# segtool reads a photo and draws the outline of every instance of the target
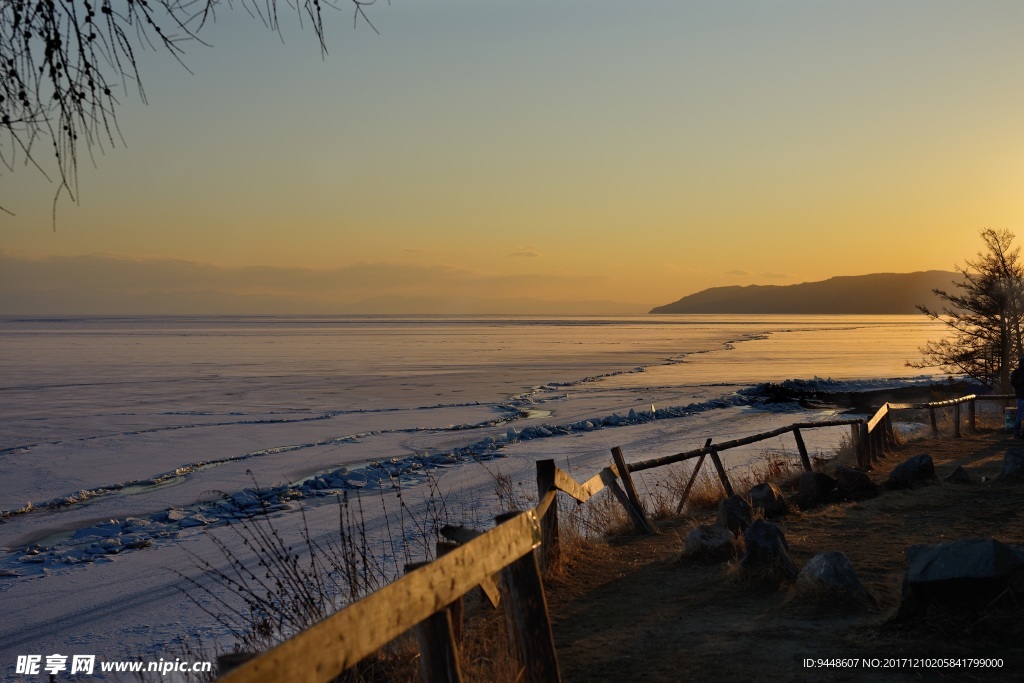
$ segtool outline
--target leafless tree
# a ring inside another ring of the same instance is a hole
[[[121,139],[114,114],[120,98],[134,90],[146,101],[136,57],[142,49],[159,49],[180,61],[189,42],[200,41],[201,29],[216,18],[216,10],[241,7],[272,30],[280,32],[278,0],[0,0],[0,67],[4,70],[0,95],[0,162],[10,171],[20,164],[31,165],[49,178],[44,157],[55,160],[57,188],[54,205],[64,191],[73,199],[77,198],[78,153],[112,146]],[[322,51],[326,55],[322,11],[341,8],[329,0],[287,0],[286,9],[297,13],[300,21],[311,25]],[[376,0],[340,0],[354,10],[354,22],[363,19],[372,27],[363,10]]]
[[[1008,230],[984,229],[980,234],[986,248],[977,254],[977,258],[957,267],[963,281],[954,282],[959,292],[934,291],[947,305],[940,310],[931,310],[924,306],[917,306],[923,313],[946,324],[952,331],[947,339],[929,342],[920,349],[923,357],[921,362],[907,364],[912,367],[941,367],[944,371],[964,374],[1004,393],[1010,392],[1009,375],[1015,360],[1024,354],[1022,331],[1024,311],[1024,269],[1020,261],[1020,247],[1013,246],[1014,234]]]

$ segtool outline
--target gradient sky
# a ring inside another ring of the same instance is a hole
[[[1024,4],[1018,1],[844,0],[470,2],[393,0],[367,9],[381,35],[361,24],[353,30],[349,10],[327,17],[328,58],[321,60],[313,33],[286,21],[284,42],[241,11],[223,11],[205,36],[212,46],[192,45],[185,59],[194,76],[164,54],[146,53],[141,62],[149,105],[128,93],[118,117],[126,144],[80,164],[80,205],[62,202],[53,232],[49,205],[55,188],[28,167],[1,176],[0,203],[18,216],[0,216],[3,258],[53,267],[53,258],[101,254],[123,260],[172,259],[222,267],[265,266],[361,273],[360,290],[323,288],[337,301],[417,292],[414,279],[431,291],[466,296],[609,300],[654,306],[713,285],[784,284],[855,274],[951,268],[979,250],[978,229],[1024,226],[1024,40]],[[127,287],[188,290],[188,279],[157,285],[140,276]],[[110,288],[98,270],[82,287]],[[267,283],[244,293],[279,293]]]

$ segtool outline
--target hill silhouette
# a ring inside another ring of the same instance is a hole
[[[937,288],[948,291],[955,288],[953,282],[958,276],[956,272],[934,270],[910,273],[880,273],[857,276],[840,276],[821,281],[789,285],[758,285],[715,287],[686,296],[670,304],[653,308],[649,313],[656,314],[702,313],[725,314],[762,314],[777,313],[800,314],[911,314],[917,312],[916,305],[925,305],[931,308],[941,308],[942,303],[932,291]]]

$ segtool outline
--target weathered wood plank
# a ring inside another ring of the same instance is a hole
[[[629,463],[629,471],[635,472],[667,465],[706,455],[708,451],[704,449],[697,449],[639,462]]]
[[[700,448],[693,450],[644,461],[635,462],[628,465],[629,472],[634,472],[659,467],[710,454],[712,448]],[[788,425],[770,431],[720,443],[714,447],[718,452],[772,438],[784,434],[792,430],[793,425]],[[848,424],[844,420],[841,424]]]
[[[458,598],[448,605],[447,609],[450,614],[453,632],[456,644],[460,646],[463,642],[464,618],[464,605],[465,595]],[[447,541],[438,541],[435,546],[435,557],[441,557],[458,548],[458,544]]]
[[[866,422],[861,422],[858,426],[859,437],[858,442],[857,458],[858,466],[864,469],[871,469],[870,462],[870,433]]]
[[[447,607],[426,618],[414,627],[414,631],[420,651],[419,666],[422,679],[426,683],[461,683],[462,678],[459,663],[458,647],[450,611]],[[406,564],[405,573],[407,574],[429,564],[428,562]]]
[[[441,535],[459,544],[465,544],[487,532],[471,529],[467,527],[446,525],[440,529]],[[481,580],[479,587],[493,607],[497,608],[500,603],[500,593],[493,576]]]
[[[610,468],[605,468],[580,486],[581,491],[585,494],[587,498],[595,494],[601,490],[606,486],[609,479],[614,480],[615,475],[611,473]],[[570,493],[575,498],[579,499],[577,496]]]
[[[558,513],[556,479],[557,468],[553,459],[536,461],[536,475],[539,503],[537,510],[541,531],[542,543],[539,550],[541,570],[545,571],[547,567],[559,560],[560,554],[559,524]],[[545,500],[550,495],[550,502],[545,506]]]
[[[616,469],[627,496],[636,510],[644,519],[645,526],[649,528],[653,528],[647,517],[645,508],[636,490],[620,447],[613,447],[611,450]]]
[[[701,467],[705,459],[706,455],[701,455],[698,460],[688,481],[684,489],[679,502],[675,511],[676,515],[680,514],[690,491],[699,473]],[[713,440],[710,436],[705,443],[704,448],[709,448]]]
[[[714,446],[713,450],[720,453],[722,451],[757,442],[785,434],[792,430],[792,426],[788,425],[770,431],[750,436],[719,443]]]
[[[874,431],[876,427],[884,418],[888,413],[889,408],[888,404],[883,404],[876,412],[873,417],[868,420],[868,428],[870,432]]]
[[[579,503],[586,502],[596,491],[591,491],[586,488],[590,483],[589,481],[581,486],[571,475],[556,467],[554,484],[557,489],[567,494],[573,498]],[[604,485],[598,474],[592,481],[596,481],[597,486],[599,491]]]
[[[557,494],[557,490],[551,489],[542,497],[540,502],[534,510],[539,519],[544,516],[553,509]]]
[[[499,589],[496,581],[492,577],[488,577],[480,581],[479,586],[481,590],[487,598],[491,605],[496,609],[500,604],[501,598]]]
[[[849,418],[851,419],[831,420],[819,422],[805,422],[792,424],[790,428],[798,428],[803,430],[830,427],[845,426],[858,424],[864,421],[863,418]]]
[[[561,680],[540,569],[535,553],[528,553],[510,564],[501,571],[501,584],[506,622],[521,669],[516,679],[531,683],[557,683]],[[506,523],[503,516],[498,516],[499,528]]]
[[[426,619],[414,628],[420,651],[419,665],[421,674],[425,683],[461,683],[462,677],[459,661],[459,652],[452,625],[450,610],[441,610]]]
[[[801,460],[803,466],[806,472],[812,471],[812,468],[807,449],[799,428],[793,428],[793,432],[794,436]]]
[[[649,526],[645,516],[640,511],[636,509],[632,502],[621,487],[619,486],[614,467],[602,469],[605,485],[611,492],[623,507],[637,531],[644,534],[652,533],[653,529]]]
[[[222,683],[268,683],[285,680],[300,683],[322,683],[329,680],[451,602],[516,560],[529,553],[541,542],[539,524],[534,510],[527,510],[491,531],[481,535],[425,567],[401,578],[384,588],[343,609],[220,679]]]
[[[731,496],[735,494],[732,487],[717,451],[717,447],[712,446],[709,454],[718,473],[722,484],[727,496]]]

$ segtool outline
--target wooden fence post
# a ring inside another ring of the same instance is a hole
[[[715,466],[727,496],[735,495],[732,487],[722,463],[716,448],[714,446],[710,452],[710,456]]]
[[[605,485],[621,504],[626,511],[636,530],[642,534],[648,534],[653,532],[643,512],[636,507],[622,488],[613,474],[609,474],[607,479]]]
[[[520,664],[523,669],[523,676],[514,678],[530,683],[548,683],[561,681],[541,575],[535,552],[529,552],[500,571],[502,579],[501,583],[502,599],[509,633]],[[495,518],[498,524],[517,515],[526,513],[508,513]]]
[[[960,423],[961,419],[961,404],[957,402],[954,406],[954,415],[953,419],[954,423],[954,438],[961,438],[961,428]]]
[[[690,491],[697,477],[706,456],[706,454],[701,454],[699,458],[681,496],[679,503],[676,509],[676,515],[680,514]],[[708,437],[703,448],[708,448],[712,442],[712,438]]]
[[[465,598],[461,597],[448,605],[447,610],[449,612],[456,645],[461,647],[463,640],[464,612],[464,606]],[[437,541],[435,546],[436,556],[439,558],[459,547],[458,543],[447,541]]]
[[[858,464],[860,463],[860,454],[861,448],[860,444],[861,440],[860,425],[856,423],[850,425],[851,435],[851,447],[855,458]]]
[[[859,433],[859,439],[857,459],[858,466],[863,469],[871,469],[870,462],[870,435],[866,422],[863,422],[858,425]]]
[[[896,448],[896,441],[894,427],[891,412],[884,417],[885,432],[888,442],[891,448]]]
[[[459,663],[459,657],[450,613],[448,609],[442,609],[415,626],[414,629],[420,651],[420,670],[423,680],[427,683],[460,683],[462,679]],[[407,574],[428,564],[428,562],[405,564],[405,573]]]
[[[613,459],[624,489],[630,500],[638,510],[645,513],[645,509],[640,499],[636,490],[620,447],[616,446],[611,449]]]
[[[558,561],[560,556],[560,547],[558,513],[558,502],[556,498],[543,517],[539,520],[542,541],[539,551],[539,562],[542,572]],[[538,500],[543,500],[545,495],[551,490],[555,490],[556,467],[554,459],[536,461],[536,473],[538,492]]]
[[[799,453],[804,469],[809,472],[812,468],[807,449],[803,439],[799,428],[794,427],[793,432]]]
[[[976,418],[976,399],[972,398],[968,403],[968,414],[969,430],[973,433],[977,433]]]
[[[939,435],[937,424],[936,414],[934,406],[929,406],[930,417],[932,432],[932,437],[936,439]]]

